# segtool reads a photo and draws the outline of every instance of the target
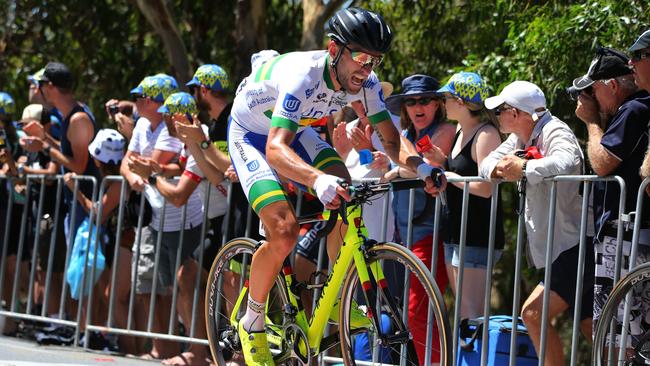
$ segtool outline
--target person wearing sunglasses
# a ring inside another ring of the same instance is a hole
[[[416,151],[420,154],[427,154],[431,151],[434,155],[429,155],[429,162],[435,166],[443,166],[445,157],[449,154],[455,130],[455,126],[445,120],[445,112],[441,96],[437,91],[440,86],[438,80],[431,76],[423,74],[414,74],[402,80],[402,92],[386,99],[386,105],[390,112],[399,117],[402,130],[403,148]],[[412,239],[412,250],[427,266],[431,265],[433,256],[434,200],[424,189],[414,189],[415,199]],[[409,222],[409,191],[395,191],[392,205],[396,222],[396,241],[407,245]],[[424,298],[421,288],[411,288],[409,295],[412,300],[409,304],[409,320],[415,322],[427,322],[427,315],[416,311],[422,308],[422,303],[415,300]],[[385,180],[416,177],[417,173],[398,165],[383,176]],[[447,276],[444,267],[443,255],[439,255],[435,278],[440,289],[444,291],[448,284]],[[413,331],[416,348],[420,361],[424,359],[426,339],[426,332]],[[439,362],[439,354],[435,348],[432,355],[432,362]],[[437,342],[437,331],[433,330],[433,343]],[[442,254],[442,239],[436,244]],[[418,145],[428,147],[416,149]]]
[[[584,157],[576,136],[567,124],[552,115],[547,108],[544,94],[537,85],[526,81],[514,81],[505,87],[499,95],[485,99],[484,105],[497,114],[501,132],[510,134],[506,140],[483,160],[479,167],[481,177],[511,181],[519,181],[524,187],[525,196],[520,215],[524,216],[528,246],[527,250],[529,261],[537,270],[545,269],[549,220],[549,199],[553,183],[545,178],[557,175],[582,174]],[[578,255],[579,251],[581,206],[582,197],[578,194],[580,185],[578,181],[557,183],[555,222],[553,236],[551,276],[550,283],[541,283],[536,286],[523,304],[521,315],[538,354],[540,346],[544,292],[550,291],[549,315],[551,319],[572,308],[575,303]],[[580,315],[581,328],[585,337],[591,337],[591,322],[593,299],[593,257],[587,255]],[[565,364],[562,342],[557,331],[549,325],[548,332],[545,366]],[[519,152],[536,149],[539,153],[536,159],[524,159]]]
[[[279,271],[286,256],[292,252],[298,238],[299,228],[278,176],[284,176],[306,189],[312,189],[327,208],[332,209],[339,207],[341,199],[351,199],[348,193],[340,184],[341,180],[350,181],[350,176],[343,162],[334,149],[321,139],[310,125],[341,110],[347,103],[361,103],[363,113],[379,136],[387,155],[393,160],[414,171],[426,182],[428,191],[434,192],[433,181],[430,177],[433,168],[423,163],[421,157],[400,152],[400,136],[386,109],[379,79],[374,71],[379,67],[392,42],[393,32],[380,15],[364,9],[353,7],[339,10],[327,23],[326,32],[329,38],[326,50],[289,53],[257,59],[251,73],[240,85],[233,103],[228,134],[228,147],[232,161],[253,210],[259,215],[269,239],[256,252],[251,263],[251,277],[247,311],[239,324],[238,331],[247,365],[273,365],[273,360],[264,331],[264,303],[273,284],[273,276]],[[330,243],[328,253],[333,263],[341,241]]]
[[[488,182],[468,182],[469,198],[464,263],[460,263],[460,245],[463,190],[466,183],[456,182],[446,188],[449,214],[444,247],[445,262],[452,289],[455,293],[461,288],[461,319],[482,317],[485,298],[485,281],[487,269],[489,230],[492,184]],[[446,160],[446,177],[478,176],[478,167],[486,156],[501,144],[496,118],[492,112],[486,109],[483,103],[488,96],[488,86],[478,74],[470,72],[459,72],[451,77],[445,86],[437,91],[443,95],[448,119],[458,121],[455,137],[452,141],[452,149]],[[501,205],[499,201],[496,222],[494,263],[500,258],[504,243],[503,219]],[[462,269],[463,281],[460,285],[456,283]]]
[[[642,180],[639,173],[648,144],[647,124],[650,119],[650,100],[646,91],[639,90],[634,81],[628,58],[623,52],[609,48],[599,48],[586,75],[574,80],[574,86],[579,89],[592,89],[588,93],[583,91],[578,98],[575,114],[584,123],[588,134],[587,152],[593,172],[600,176],[618,175],[625,181],[626,191],[624,212],[628,213],[636,209],[636,195]],[[617,242],[620,187],[618,183],[598,181],[593,183],[593,203],[595,223],[594,251],[598,261],[595,268],[594,321],[598,321],[604,303],[613,286],[613,277],[607,269],[614,267]],[[650,242],[644,239],[647,235],[641,234],[640,244],[649,244],[639,246],[637,263],[644,263],[650,260]],[[650,210],[650,201],[645,200],[642,221],[647,222]],[[624,233],[624,248],[628,248],[631,241],[631,230]],[[642,329],[641,316],[634,321],[632,329]],[[641,232],[650,232],[647,224],[642,226]],[[623,256],[630,256],[629,249],[623,249]]]
[[[631,54],[630,62],[629,63],[632,68],[635,82],[638,87],[650,93],[650,29],[648,29],[638,37],[635,42],[628,50]],[[640,171],[642,178],[650,177],[650,152],[649,150],[644,160]],[[650,196],[650,184],[646,189],[646,193]]]

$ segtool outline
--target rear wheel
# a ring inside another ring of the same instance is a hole
[[[644,319],[650,308],[650,262],[636,268],[625,276],[617,283],[609,296],[598,321],[594,338],[592,359],[595,366],[607,365],[650,365],[650,329]],[[628,324],[622,324],[626,305],[628,305],[629,319]],[[625,338],[626,346],[622,347],[623,338]],[[625,348],[621,355],[620,348]]]
[[[444,366],[451,365],[452,346],[450,338],[451,334],[443,298],[430,272],[419,258],[406,248],[394,243],[383,243],[368,249],[367,267],[371,276],[371,286],[376,292],[377,300],[374,305],[366,303],[355,265],[351,267],[343,285],[340,310],[341,331],[340,336],[343,360],[346,365],[355,365],[359,361],[371,361],[375,364],[421,365],[427,354],[426,344],[431,344],[432,359]],[[360,309],[377,314],[381,323],[368,330],[351,327],[353,300],[358,303]],[[387,280],[378,285],[372,275],[378,268],[382,269]],[[409,299],[409,292],[406,283],[411,288],[420,287],[423,297]],[[437,327],[432,327],[431,342],[427,342],[427,324],[437,323]],[[399,279],[392,284],[385,284],[395,278]]]
[[[244,360],[236,325],[231,322],[233,312],[237,311],[234,319],[238,322],[246,312],[248,297],[247,285],[249,279],[252,257],[259,242],[246,238],[237,238],[227,243],[216,256],[209,273],[205,307],[206,315],[206,326],[211,354],[216,364],[222,366],[231,360],[244,365]],[[283,324],[283,307],[288,301],[283,287],[284,282],[282,278],[278,276],[267,301],[267,317],[274,324]],[[271,335],[278,335],[271,329],[267,329],[271,351],[285,352],[286,343]]]

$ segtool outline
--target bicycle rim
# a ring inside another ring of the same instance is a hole
[[[381,266],[389,283],[385,291],[371,277],[371,284],[377,295],[377,302],[370,307],[363,296],[356,269],[353,264],[344,284],[341,297],[341,328],[340,337],[343,360],[346,365],[367,364],[372,361],[374,365],[423,365],[426,353],[428,313],[431,313],[431,324],[436,323],[438,327],[433,327],[431,347],[434,362],[449,366],[451,362],[451,333],[442,296],[429,271],[421,261],[405,247],[394,243],[385,243],[372,247],[368,252],[367,267],[370,271],[373,266]],[[370,330],[364,331],[350,327],[352,299],[358,303],[360,308],[369,307],[379,317],[381,325],[375,324]],[[409,292],[404,283],[408,282],[411,289],[418,285],[422,290],[419,297],[409,296]],[[429,301],[424,301],[425,296]]]
[[[644,318],[650,299],[650,262],[636,268],[621,279],[616,285],[609,296],[597,323],[592,354],[592,364],[597,366],[606,365],[645,365],[650,364],[650,328],[639,326],[639,322],[645,325],[647,322],[639,319]],[[630,322],[623,324],[626,304],[629,309],[629,316]],[[622,347],[623,337],[626,341],[626,346]],[[614,333],[612,333],[612,322],[614,323],[613,328]],[[609,342],[614,337],[614,343]],[[619,351],[624,348],[623,352]]]
[[[209,344],[213,359],[217,365],[225,365],[232,360],[244,365],[244,360],[239,341],[236,325],[231,324],[231,316],[233,311],[237,310],[236,318],[237,322],[246,312],[248,293],[240,297],[249,278],[251,260],[257,246],[257,242],[247,238],[238,238],[230,241],[223,247],[213,262],[208,279],[208,284],[206,290],[205,318]],[[286,293],[282,288],[282,280],[278,277],[267,302],[267,325],[269,320],[274,324],[282,324],[283,316],[283,305],[287,302]],[[275,327],[267,328],[267,336],[269,336],[269,343],[272,350],[283,352],[283,344],[280,340],[281,330]],[[241,298],[238,309],[236,301]]]

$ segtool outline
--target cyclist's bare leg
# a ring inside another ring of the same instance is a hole
[[[255,252],[251,263],[249,297],[257,303],[264,304],[286,257],[290,254],[297,241],[299,230],[294,211],[287,201],[276,201],[262,208],[259,215],[264,226],[267,239]],[[259,320],[257,314],[251,313],[250,307],[242,320],[244,328],[251,331],[262,331],[264,324],[263,317]]]

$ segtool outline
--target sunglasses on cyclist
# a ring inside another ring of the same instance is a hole
[[[632,53],[631,59],[633,62],[637,62],[643,59],[650,58],[650,51],[641,50],[637,50]]]
[[[435,99],[431,97],[423,97],[418,99],[412,98],[408,98],[404,100],[404,104],[407,106],[411,107],[416,105],[417,104],[424,106],[428,105]]]
[[[381,64],[383,60],[383,56],[374,56],[364,52],[360,51],[353,50],[347,46],[343,46],[350,52],[352,58],[359,66],[364,67],[369,66],[373,69],[377,67]]]

